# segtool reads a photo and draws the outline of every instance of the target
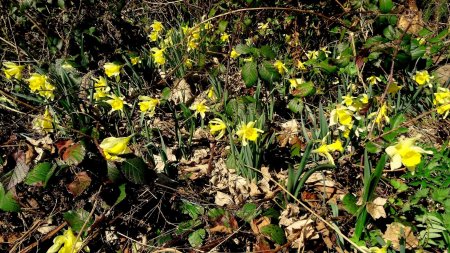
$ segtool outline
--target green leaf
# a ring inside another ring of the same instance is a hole
[[[187,214],[194,220],[198,218],[199,216],[204,214],[204,208],[199,205],[185,201],[182,202],[181,209],[182,213]]]
[[[179,223],[175,232],[176,235],[180,235],[187,231],[192,229],[202,224],[203,223],[199,220],[189,220],[187,221],[186,221]]]
[[[251,47],[248,46],[244,44],[238,44],[235,49],[237,53],[242,54],[242,55],[247,54],[251,52]]]
[[[126,184],[122,184],[118,187],[120,192],[120,193],[117,199],[114,204],[115,205],[116,205],[123,201],[126,197],[127,196],[126,191]]]
[[[411,56],[411,59],[414,60],[418,59],[424,55],[426,51],[426,46],[424,45],[418,45],[418,41],[417,43],[416,41],[417,45],[412,43],[410,52]]]
[[[392,41],[396,39],[397,39],[398,36],[397,35],[396,31],[393,26],[390,25],[386,27],[383,31],[383,35],[388,39]]]
[[[75,166],[79,164],[83,161],[84,158],[86,153],[86,149],[83,144],[81,142],[73,144],[71,146],[67,147],[62,155],[62,159],[65,164]]]
[[[315,94],[316,90],[312,81],[308,81],[300,84],[298,86],[295,90],[294,93],[295,96],[304,97]]]
[[[406,191],[408,188],[408,186],[406,184],[399,180],[395,179],[391,179],[390,182],[391,185],[396,189],[398,193]]]
[[[85,231],[93,224],[93,220],[92,217],[89,217],[89,212],[83,209],[79,209],[75,211],[72,210],[65,213],[63,215],[64,218],[70,226],[74,231],[74,232],[79,233],[84,224],[86,223],[86,227],[85,225],[84,230]]]
[[[393,6],[393,1],[391,0],[379,0],[379,8],[381,12],[381,13],[385,14],[390,12],[392,9],[394,5]]]
[[[188,240],[191,246],[195,248],[201,246],[203,243],[203,239],[205,238],[206,234],[206,230],[204,229],[198,229],[189,235]]]
[[[2,184],[0,182],[0,210],[2,210],[6,212],[18,212],[21,210],[20,206],[16,200],[15,200],[11,191],[5,192],[5,190]]]
[[[271,240],[280,245],[283,245],[286,241],[284,230],[278,226],[273,224],[270,224],[261,228],[261,233],[269,237]]]
[[[258,75],[257,66],[256,62],[247,62],[242,68],[242,75],[244,82],[248,88],[252,86],[256,83],[258,79]]]
[[[220,208],[213,208],[208,211],[208,217],[213,220],[217,219],[218,218],[219,218],[225,214],[225,210],[224,210]]]
[[[366,142],[365,149],[368,151],[366,152],[372,153],[376,153],[380,152],[380,150],[379,146],[375,144],[372,142],[368,142],[367,144]]]
[[[445,188],[447,189],[436,189],[432,192],[431,196],[433,200],[442,203],[444,203],[445,200],[449,198],[450,194],[450,188]]]
[[[256,204],[252,203],[246,203],[238,212],[237,210],[236,216],[250,223],[254,218],[260,214],[260,212],[258,209]]]
[[[336,72],[338,70],[337,66],[336,66],[330,64],[328,59],[325,60],[321,62],[317,65],[318,67],[324,70],[328,73],[330,74]]]
[[[368,39],[367,40],[364,45],[365,48],[368,48],[380,45],[381,44],[388,42],[388,40],[379,35],[372,37]]]
[[[393,117],[392,117],[390,121],[390,125],[391,129],[393,129],[399,127],[402,123],[406,121],[406,116],[405,118],[404,114],[398,114]]]
[[[117,167],[117,166],[114,162],[108,161],[107,164],[107,175],[109,180],[114,183],[115,182],[116,182],[120,179],[121,175],[120,176],[120,171]]]
[[[166,87],[162,90],[161,95],[161,100],[164,101],[168,101],[171,95],[171,89],[168,87]]]
[[[294,98],[288,103],[288,107],[292,112],[296,113],[300,113],[302,112],[304,107],[303,102],[300,98]]]
[[[218,29],[221,33],[225,32],[228,25],[228,21],[224,20],[221,20],[218,25]]]
[[[356,203],[357,201],[357,199],[353,194],[349,193],[347,194],[346,194],[342,200],[344,207],[345,210],[349,213],[353,215],[354,215],[357,213],[358,209],[358,207]]]
[[[269,60],[272,60],[276,58],[276,54],[270,46],[266,45],[265,45],[260,48],[260,52],[262,56]]]
[[[395,140],[395,139],[399,134],[406,133],[408,132],[408,128],[404,127],[401,127],[389,133],[384,135],[383,138],[385,140],[389,142],[391,142]]]
[[[49,179],[53,174],[54,170],[52,170],[53,165],[49,162],[44,162],[36,165],[27,175],[24,181],[24,183],[28,185],[41,184],[45,187],[47,182]]]
[[[279,80],[281,77],[281,76],[277,70],[273,65],[273,64],[267,61],[265,61],[259,65],[258,71],[262,79],[268,82],[271,82]]]
[[[128,159],[124,161],[121,167],[121,170],[125,177],[126,178],[130,181],[136,184],[145,184],[147,180],[146,179],[146,172],[148,168],[147,164],[143,161],[143,159],[139,157],[135,157],[135,158]]]
[[[448,34],[450,30],[449,29],[445,29],[439,33],[436,37],[429,39],[429,42],[432,43],[437,43],[443,40]]]

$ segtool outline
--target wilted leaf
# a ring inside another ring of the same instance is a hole
[[[257,219],[252,220],[250,223],[251,228],[254,234],[257,235],[261,234],[261,228],[266,226],[270,224],[271,222],[270,218],[265,216]]]
[[[15,155],[16,165],[13,171],[13,173],[10,179],[7,189],[8,190],[12,188],[16,185],[24,180],[29,170],[29,166],[26,163],[26,156],[24,152],[22,151],[18,151]]]
[[[80,195],[84,190],[88,188],[91,182],[91,179],[87,173],[83,171],[76,174],[74,181],[67,186],[69,192],[72,193],[75,197]]]
[[[74,232],[79,233],[85,222],[86,224],[85,229],[89,228],[92,224],[93,222],[92,218],[89,218],[89,212],[83,209],[79,209],[75,211],[70,211],[66,212],[63,216],[70,226],[74,231]]]
[[[304,82],[298,85],[296,89],[292,91],[292,95],[300,97],[304,97],[312,95],[314,95],[316,91],[316,87],[315,89],[314,84],[312,81],[307,81],[309,82]]]
[[[366,208],[367,211],[375,220],[381,218],[381,217],[386,218],[386,213],[384,209],[384,204],[386,204],[386,199],[379,197],[378,197],[372,201],[367,203]]]
[[[83,161],[84,158],[86,153],[86,149],[82,143],[76,143],[72,145],[68,147],[67,147],[62,156],[63,161],[68,165],[72,165],[75,166],[79,164]]]

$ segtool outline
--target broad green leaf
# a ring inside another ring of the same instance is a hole
[[[273,65],[273,64],[267,61],[265,61],[259,65],[258,70],[259,74],[263,80],[268,81],[266,82],[271,82],[279,80],[281,77],[281,76],[277,70]]]
[[[393,142],[399,134],[406,133],[408,132],[408,128],[404,127],[401,127],[389,133],[384,135],[383,138],[385,140],[389,142]]]
[[[418,59],[424,55],[426,51],[426,46],[424,45],[411,45],[411,49],[410,53],[411,55],[411,59],[414,60]]]
[[[27,175],[24,181],[25,184],[29,185],[33,185],[38,183],[43,185],[45,187],[48,180],[51,176],[53,174],[54,170],[52,170],[53,165],[49,162],[43,162],[38,164],[27,174]]]
[[[75,166],[79,164],[83,161],[84,158],[86,153],[86,149],[83,144],[81,142],[73,144],[71,146],[67,147],[62,155],[62,159],[65,164]]]
[[[450,198],[450,188],[442,189],[438,189],[440,188],[433,190],[431,196],[433,200],[442,203],[444,203],[445,200],[449,198]]]
[[[308,81],[300,84],[298,86],[294,91],[293,95],[295,96],[304,97],[315,94],[316,90],[312,81]]]
[[[222,21],[219,21],[218,28],[219,31],[223,33],[224,32],[225,32],[228,25],[228,21],[224,20],[220,20]]]
[[[171,89],[169,87],[165,87],[162,91],[161,96],[161,100],[163,101],[165,101],[169,100],[169,99],[171,95]]]
[[[251,222],[254,218],[260,214],[260,212],[258,209],[256,204],[252,203],[246,203],[238,212],[237,210],[236,216],[246,221],[247,222]]]
[[[331,74],[332,73],[336,72],[338,70],[337,66],[332,65],[330,64],[328,59],[327,59],[323,61],[318,64],[317,66],[322,69],[326,71],[326,72]]]
[[[388,39],[392,41],[398,38],[395,28],[392,26],[390,25],[386,27],[383,31],[383,35]]]
[[[182,234],[187,231],[192,229],[202,224],[203,223],[199,220],[190,220],[186,221],[179,223],[175,232],[176,235],[178,235]]]
[[[354,215],[357,213],[358,209],[358,207],[356,203],[357,201],[357,199],[353,194],[349,193],[347,194],[346,194],[342,200],[344,207],[345,210],[349,213],[353,215]]]
[[[260,52],[262,56],[269,60],[272,60],[276,58],[276,54],[270,46],[266,45],[265,45],[260,48]]]
[[[236,52],[240,54],[247,54],[251,52],[251,47],[248,46],[244,44],[238,44],[235,48]]]
[[[124,161],[121,167],[121,170],[124,176],[130,181],[136,184],[144,184],[147,182],[146,177],[146,173],[148,169],[148,168],[147,164],[143,161],[143,159],[139,157],[135,157],[135,158],[128,159]]]
[[[391,0],[379,0],[379,8],[381,12],[381,13],[385,14],[390,12],[392,9],[394,5],[393,6],[393,1]]]
[[[284,230],[278,226],[273,224],[269,224],[261,228],[261,233],[269,237],[271,240],[280,245],[283,245],[286,241]]]
[[[249,87],[253,86],[258,80],[258,75],[257,66],[256,62],[247,62],[242,68],[242,77],[246,86]]]
[[[220,208],[214,208],[209,210],[208,211],[208,217],[213,220],[215,220],[215,219],[219,218],[225,214],[225,210],[224,210]]]
[[[205,238],[206,234],[206,230],[204,229],[199,229],[193,232],[194,233],[189,234],[188,240],[191,246],[195,248],[201,246],[203,243],[203,239]]]
[[[302,112],[304,107],[303,102],[300,98],[292,98],[288,104],[288,108],[293,112],[296,113],[300,113]]]
[[[65,213],[63,215],[64,218],[70,226],[74,231],[74,232],[79,233],[84,224],[86,223],[84,230],[85,231],[93,224],[93,220],[92,217],[89,217],[89,212],[83,209],[79,209],[75,211],[73,210],[72,210]]]
[[[193,203],[187,202],[188,201],[183,201],[181,208],[182,213],[187,214],[194,220],[198,218],[199,216],[204,214],[204,208],[200,206]]]
[[[121,176],[120,171],[117,167],[117,166],[114,162],[108,161],[107,164],[107,175],[109,180],[114,183],[115,182],[117,182],[120,178]]]
[[[372,142],[367,142],[365,145],[365,150],[366,148],[367,152],[372,153],[376,153],[380,152],[380,150],[379,146],[375,144]]]
[[[6,212],[19,212],[21,208],[17,201],[15,200],[11,191],[6,192],[2,184],[0,182],[0,210],[2,210]]]

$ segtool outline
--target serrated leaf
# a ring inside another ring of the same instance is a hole
[[[203,223],[199,220],[190,220],[186,221],[179,223],[175,232],[176,235],[178,235],[182,234],[187,231],[192,229],[202,224]]]
[[[2,210],[6,212],[19,212],[20,210],[20,206],[16,200],[15,200],[11,191],[6,192],[2,184],[0,182],[0,210]]]
[[[220,208],[215,208],[208,210],[208,217],[213,220],[217,219],[218,218],[219,218],[225,214],[225,210]]]
[[[332,73],[336,72],[338,69],[338,67],[330,64],[328,59],[327,59],[323,61],[318,64],[317,66],[322,69],[326,71],[326,72],[331,74]]]
[[[261,231],[261,233],[269,237],[271,240],[280,245],[283,245],[286,241],[284,230],[280,227],[276,225],[272,224],[269,224],[269,225],[262,227],[260,231]]]
[[[251,51],[251,47],[248,46],[244,44],[238,44],[235,48],[236,52],[243,55],[246,54],[250,53]]]
[[[136,184],[145,184],[147,180],[146,179],[146,172],[148,168],[147,164],[143,161],[143,159],[139,157],[135,157],[135,158],[128,159],[124,161],[121,167],[121,170],[125,177],[126,178],[130,181]]]
[[[26,163],[26,156],[24,152],[19,150],[16,154],[16,165],[13,171],[12,175],[8,184],[7,189],[8,190],[12,188],[16,185],[20,183],[25,179],[27,174],[29,170],[29,166]]]
[[[236,216],[246,221],[247,222],[251,222],[254,218],[260,214],[260,212],[257,208],[257,205],[253,203],[246,203],[236,214]]]
[[[86,223],[86,225],[84,229],[85,230],[90,227],[93,223],[93,219],[89,217],[89,212],[83,209],[79,209],[75,211],[73,210],[69,211],[63,214],[63,217],[74,231],[74,232],[79,233],[84,224]]]
[[[347,194],[346,194],[342,200],[343,205],[345,210],[349,213],[353,215],[354,215],[357,213],[358,209],[358,207],[356,203],[357,201],[356,197],[353,194],[349,193]]]
[[[62,159],[65,164],[73,166],[79,165],[83,160],[85,156],[86,152],[86,149],[82,143],[76,143],[66,148],[62,155]]]
[[[198,218],[199,216],[204,214],[204,208],[200,206],[193,203],[187,202],[188,201],[183,201],[183,203],[181,206],[181,210],[184,214],[188,214],[194,220]]]
[[[260,52],[262,56],[269,60],[272,60],[276,58],[276,54],[270,46],[266,45],[265,45],[260,48]]]
[[[385,14],[390,12],[392,9],[394,5],[392,0],[379,0],[379,8],[381,12],[381,13]]]
[[[206,230],[204,229],[199,229],[193,232],[194,233],[189,234],[188,240],[191,246],[195,248],[201,246],[203,243],[203,239],[205,238],[206,234]]]
[[[392,180],[391,178],[390,183],[397,191],[398,192],[403,192],[407,190],[408,188],[408,186],[406,184],[399,180],[393,179]]]
[[[381,150],[380,149],[377,145],[372,142],[367,142],[365,145],[365,150],[366,148],[367,152],[372,153],[377,153]]]
[[[273,65],[272,63],[265,61],[259,65],[258,70],[259,74],[263,80],[268,81],[266,82],[271,82],[279,80],[281,77],[281,76],[277,70]]]
[[[47,182],[49,179],[53,174],[54,170],[53,171],[54,166],[49,162],[44,162],[36,165],[27,175],[24,182],[28,185],[42,184],[45,188]]]
[[[258,75],[257,66],[256,62],[247,62],[242,68],[242,77],[246,86],[249,87],[253,86],[258,80]]]

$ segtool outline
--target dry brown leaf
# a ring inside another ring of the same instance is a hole
[[[199,165],[195,165],[189,166],[191,165],[183,166],[179,166],[179,173],[184,174],[188,174],[190,180],[195,180],[202,177],[206,175],[208,171],[208,164],[197,164]]]
[[[235,218],[231,216],[225,215],[224,214],[217,222],[218,224],[214,227],[208,230],[211,232],[220,232],[230,234],[235,230],[238,228],[238,224]]]
[[[438,68],[435,72],[435,76],[437,80],[440,84],[441,86],[446,84],[447,80],[448,82],[450,78],[450,64],[446,64]]]
[[[92,180],[91,179],[88,174],[84,171],[77,173],[73,182],[70,183],[67,187],[68,191],[73,195],[75,196],[75,197],[80,195],[84,190],[88,188]]]
[[[416,10],[408,10],[401,14],[397,25],[398,29],[399,28],[407,33],[412,34],[418,34],[418,33],[423,27],[423,23],[424,23],[421,16],[422,15],[420,11]]]
[[[279,219],[279,224],[283,226],[290,226],[297,218],[298,213],[299,215],[300,210],[298,206],[298,205],[291,204],[287,204],[286,208],[280,215]]]
[[[260,231],[262,227],[269,225],[270,223],[271,222],[269,217],[264,216],[257,219],[253,219],[250,223],[251,228],[254,234],[256,235],[260,235],[261,233]]]
[[[319,221],[318,223],[317,221],[316,229],[322,236],[322,238],[326,245],[328,249],[332,249],[335,248],[334,243],[331,241],[330,236],[330,232],[327,226],[321,221]]]
[[[253,252],[261,252],[268,253],[272,252],[270,245],[264,237],[265,236],[258,236],[257,239],[256,244],[255,242]]]
[[[185,104],[193,98],[192,91],[190,86],[185,79],[181,79],[176,81],[171,93],[170,100],[177,104],[181,103],[185,103]]]
[[[288,143],[292,145],[294,141],[294,140],[298,135],[299,129],[299,125],[297,120],[293,119],[291,120],[286,122],[282,124],[281,125],[282,130],[278,133],[277,132],[277,137],[280,147],[285,147]]]
[[[406,248],[409,249],[413,249],[417,247],[418,245],[418,239],[415,237],[411,228],[402,224],[398,222],[394,222],[388,225],[387,224],[387,228],[382,238],[386,241],[391,241],[392,245],[394,249],[399,250],[400,248],[400,238],[405,238],[406,244]]]
[[[215,204],[221,206],[229,205],[233,205],[234,203],[234,202],[231,196],[220,191],[217,191],[216,193],[215,200]]]
[[[299,248],[304,247],[304,244],[306,240],[314,240],[319,238],[320,236],[316,231],[313,225],[314,223],[315,222],[306,215],[304,215],[297,221],[293,223],[285,229],[287,235],[287,239],[292,242],[292,247],[295,248]]]
[[[380,197],[375,198],[372,202],[368,202],[366,206],[367,210],[367,211],[375,220],[381,218],[381,217],[386,218],[386,213],[384,209],[384,203],[385,205],[387,201],[388,200]]]

